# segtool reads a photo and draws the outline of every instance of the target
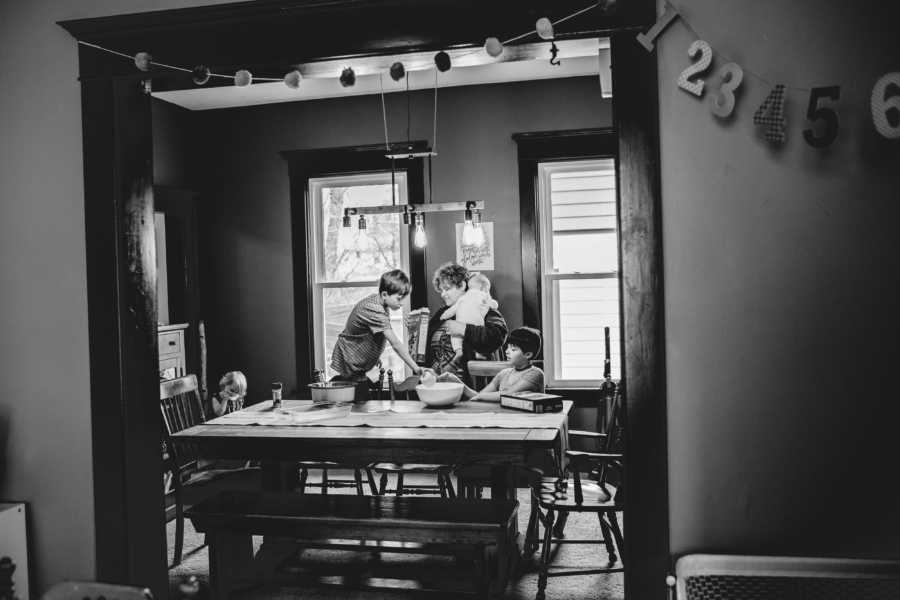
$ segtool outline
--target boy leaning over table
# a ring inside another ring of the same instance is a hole
[[[405,343],[401,342],[391,327],[389,311],[399,309],[403,300],[411,290],[411,285],[408,277],[404,271],[397,269],[383,273],[380,279],[378,293],[367,296],[358,302],[350,312],[344,329],[338,337],[332,355],[331,367],[337,374],[332,381],[351,381],[357,384],[355,401],[367,400],[369,383],[366,373],[377,365],[384,348],[385,341],[389,342],[397,354],[410,368],[415,376],[421,375],[423,371],[411,357]]]
[[[502,392],[544,392],[544,372],[531,362],[540,350],[541,344],[541,334],[536,328],[520,327],[509,333],[506,342],[506,358],[512,365],[502,370],[479,392],[467,386],[464,387],[463,396],[468,400],[499,402]],[[451,373],[444,373],[438,377],[438,381],[449,381],[462,383],[460,379]]]

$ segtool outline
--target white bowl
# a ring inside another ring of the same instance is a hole
[[[457,403],[462,396],[464,385],[460,383],[450,382],[437,382],[429,386],[419,385],[415,388],[420,401],[428,406],[433,407],[450,406]]]
[[[333,403],[340,404],[353,402],[355,397],[356,384],[352,382],[333,381],[329,382],[308,384],[310,389],[313,402],[317,404],[324,403]]]

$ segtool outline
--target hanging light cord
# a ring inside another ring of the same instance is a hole
[[[385,98],[383,82],[383,74],[379,73],[379,80],[381,91],[381,101],[384,131],[385,146],[386,152],[390,153],[391,149],[390,148],[388,133]]]
[[[434,71],[435,81],[434,80],[433,108],[433,128],[432,147],[431,151],[436,153],[437,145],[436,131],[437,115],[437,106],[438,84],[438,72],[436,68]]]

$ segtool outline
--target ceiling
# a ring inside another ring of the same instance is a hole
[[[598,75],[603,97],[612,97],[609,45],[608,38],[557,40],[559,65],[550,65],[551,41],[505,47],[501,57],[492,58],[481,48],[448,49],[453,68],[440,74],[433,65],[434,52],[418,52],[399,55],[329,60],[296,65],[303,77],[298,89],[291,89],[280,80],[256,82],[248,86],[223,85],[152,93],[154,97],[191,110],[205,110],[370,94],[399,92],[411,90],[448,87]],[[387,73],[395,60],[403,63],[409,77],[396,82]],[[345,67],[352,67],[356,75],[356,83],[351,87],[343,87],[338,78]],[[223,77],[216,77],[213,82],[228,81]]]

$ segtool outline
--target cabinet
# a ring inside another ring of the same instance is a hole
[[[11,596],[25,599],[29,598],[29,582],[27,552],[25,503],[0,503],[0,597],[9,585],[13,585]]]
[[[162,325],[158,327],[159,367],[159,374],[160,380],[170,379],[186,375],[186,355],[185,334],[188,324],[183,322],[182,324]]]

